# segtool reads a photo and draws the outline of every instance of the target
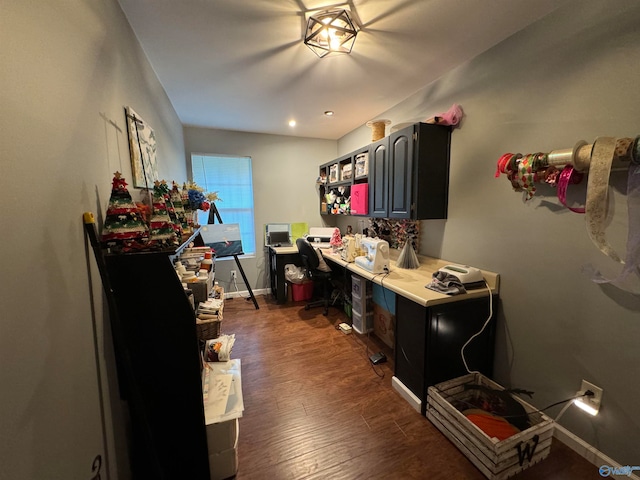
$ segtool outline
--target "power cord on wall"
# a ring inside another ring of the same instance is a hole
[[[487,288],[489,296],[489,315],[487,319],[480,330],[469,338],[461,348],[460,352],[464,366],[468,373],[481,373],[477,370],[471,371],[469,368],[464,355],[464,351],[467,346],[477,337],[482,334],[485,329],[491,320],[493,316],[493,299],[491,289],[488,284],[486,280],[483,280]]]
[[[569,400],[565,400],[568,402],[561,410],[555,418],[554,421],[558,423],[559,420],[570,406],[572,405],[571,401],[580,398],[587,396],[585,397],[592,397],[596,394],[591,390],[587,390],[582,394],[577,395]],[[546,408],[551,408],[551,407],[565,402],[558,402],[554,404]]]

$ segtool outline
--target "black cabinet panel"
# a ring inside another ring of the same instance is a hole
[[[106,270],[112,290],[115,309],[110,314],[121,394],[128,404],[131,419],[132,439],[131,461],[134,478],[171,478],[210,479],[201,382],[201,367],[194,312],[175,272],[169,253],[133,253],[117,255],[105,255]]]
[[[422,401],[422,413],[425,414],[425,403],[428,387],[438,383],[465,375],[467,371],[462,360],[461,349],[468,339],[480,330],[489,316],[489,297],[467,300],[463,300],[431,307],[423,307],[404,297],[397,296],[396,315],[395,376]],[[465,349],[465,359],[470,370],[476,370],[488,377],[492,377],[493,367],[495,332],[495,316],[496,308],[494,304],[494,315],[482,334],[475,338]],[[492,301],[497,302],[497,296]]]
[[[406,387],[423,400],[421,392],[425,391],[425,359],[424,354],[425,350],[427,322],[425,320],[425,308],[416,303],[397,295],[396,312],[396,334],[395,357],[395,376],[403,382]]]
[[[416,137],[414,145],[413,188],[414,193],[413,198],[414,206],[411,219],[447,219],[449,180],[451,131],[450,127],[420,123],[416,127]]]
[[[488,297],[437,306],[430,309],[428,321],[429,325],[426,349],[426,384],[431,385],[467,374],[462,358],[461,348],[469,339],[482,328],[489,315]],[[491,321],[481,335],[475,338],[465,349],[465,359],[470,370],[476,370],[488,377],[492,375],[495,329],[495,321]]]

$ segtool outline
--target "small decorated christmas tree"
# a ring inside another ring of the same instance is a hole
[[[127,184],[120,172],[115,172],[112,183],[112,190],[101,236],[102,243],[107,247],[119,251],[139,250],[145,248],[149,237],[149,232],[137,206],[133,201],[127,188]]]
[[[165,201],[166,208],[168,213],[177,237],[180,240],[182,237],[182,226],[177,216],[174,205],[171,198],[171,193],[168,185],[166,181],[162,180],[159,184],[158,189],[161,191]]]
[[[185,213],[185,217],[189,228],[192,232],[194,226],[193,215],[193,210],[190,203],[188,191],[186,183],[184,183],[181,192],[181,197],[183,206]]]
[[[159,181],[154,182],[152,212],[150,222],[150,240],[153,244],[153,246],[163,248],[168,247],[172,247],[178,244],[178,239],[166,206],[163,189]]]
[[[187,220],[182,198],[182,196],[177,184],[176,185],[175,180],[172,184],[172,189],[170,193],[171,199],[177,219],[181,226],[184,233],[191,233]]]

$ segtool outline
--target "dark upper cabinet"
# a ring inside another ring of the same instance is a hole
[[[389,138],[385,137],[371,145],[370,150],[369,159],[370,163],[369,168],[369,215],[373,217],[386,217],[388,213],[389,164],[389,146],[388,144]]]
[[[449,164],[451,128],[447,126],[415,123],[356,151],[320,166],[319,184],[320,210],[321,214],[353,214],[348,203],[345,209],[340,208],[340,202],[331,202],[327,196],[343,199],[351,198],[351,187],[358,184],[368,184],[368,212],[359,209],[357,214],[380,218],[410,219],[414,220],[447,218]],[[367,158],[361,163],[363,157]]]
[[[412,196],[413,191],[412,180],[413,154],[413,127],[408,127],[392,134],[389,139],[390,148],[389,169],[389,205],[388,218],[411,218]]]
[[[393,133],[371,145],[370,202],[370,215],[374,217],[410,219],[443,219],[447,217],[449,160],[451,128],[443,126],[418,123]]]

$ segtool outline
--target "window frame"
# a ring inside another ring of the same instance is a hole
[[[239,223],[243,245],[244,255],[237,256],[240,258],[248,258],[255,257],[257,253],[257,249],[255,219],[255,200],[253,186],[253,160],[251,156],[245,155],[238,155],[222,154],[199,152],[191,152],[190,155],[191,166],[190,170],[191,180],[204,190],[205,195],[212,192],[217,192],[221,199],[216,205],[223,223]],[[245,181],[249,180],[250,207],[240,206],[239,209],[243,210],[247,210],[251,218],[250,232],[244,233],[247,229],[247,224],[248,220],[243,221],[225,220],[224,209],[225,196],[224,189],[228,184],[218,186],[213,183],[207,183],[206,172],[206,158],[221,159],[236,159],[247,161],[249,173],[248,177],[238,177]],[[199,175],[197,178],[194,171],[194,165],[201,162],[203,179],[200,181]],[[201,224],[204,216],[206,215],[205,225],[211,214],[211,210],[205,213],[203,212],[197,214]],[[215,260],[220,261],[230,259],[234,257],[226,257]],[[249,245],[253,251],[250,251]]]

